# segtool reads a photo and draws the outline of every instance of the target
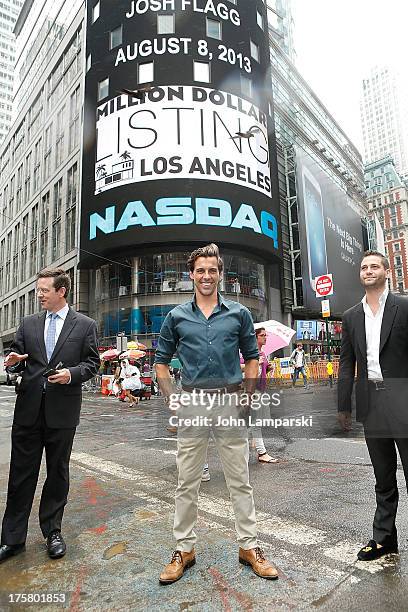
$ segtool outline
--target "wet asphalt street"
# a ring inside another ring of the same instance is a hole
[[[167,432],[168,414],[161,398],[142,402],[137,409],[101,395],[87,394],[84,400],[81,423],[76,436],[71,465],[71,491],[62,529],[68,546],[67,556],[55,562],[47,557],[38,524],[39,488],[33,506],[26,552],[0,566],[0,610],[118,610],[231,611],[320,610],[341,611],[408,610],[408,504],[403,472],[399,466],[400,502],[397,525],[399,533],[400,554],[369,563],[356,562],[356,551],[370,539],[374,505],[374,485],[372,469],[359,427],[345,437],[339,432],[335,419],[335,389],[312,387],[310,391],[283,389],[279,415],[313,416],[313,427],[271,429],[263,433],[269,453],[280,459],[280,464],[260,465],[251,450],[250,469],[256,503],[260,542],[267,555],[279,568],[280,580],[270,582],[256,577],[249,568],[238,564],[233,515],[220,463],[214,443],[209,446],[210,482],[202,483],[199,504],[197,563],[178,583],[164,587],[158,584],[158,575],[173,551],[172,524],[176,478],[176,436]],[[0,514],[5,507],[14,394],[13,388],[0,387]],[[29,596],[41,603],[21,604]],[[39,481],[44,481],[44,468]]]

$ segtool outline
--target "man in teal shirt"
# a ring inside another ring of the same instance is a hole
[[[245,426],[217,425],[220,416],[228,415],[231,424],[239,414],[239,388],[242,381],[239,350],[245,361],[246,392],[254,392],[258,373],[258,349],[251,315],[245,307],[238,303],[224,299],[217,291],[223,267],[217,245],[211,244],[194,251],[189,257],[188,264],[195,289],[194,299],[185,304],[175,307],[167,316],[162,327],[156,353],[155,364],[159,384],[166,399],[174,403],[169,368],[169,364],[176,350],[182,366],[182,397],[180,403],[184,409],[179,411],[178,450],[177,454],[178,482],[175,498],[174,536],[177,544],[171,560],[160,575],[160,584],[170,584],[181,578],[185,570],[196,563],[194,547],[196,540],[194,529],[197,518],[199,487],[211,429],[221,458],[234,512],[239,547],[239,562],[249,565],[258,576],[275,580],[278,576],[276,568],[266,560],[257,543],[257,531],[252,488],[249,482],[247,430]],[[199,425],[189,424],[187,418],[181,418],[182,414],[190,417],[201,416],[205,421]],[[209,410],[216,398],[222,410]]]

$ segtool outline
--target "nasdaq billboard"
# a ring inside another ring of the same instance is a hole
[[[363,292],[359,279],[359,269],[364,249],[362,219],[352,206],[348,194],[324,170],[313,158],[297,147],[296,152],[296,163],[297,195],[299,214],[299,231],[301,252],[304,306],[315,313],[321,312],[321,299],[315,296],[315,278],[332,273],[334,294],[329,297],[332,315],[339,315],[362,299]]]
[[[247,249],[268,258],[281,257],[278,183],[266,11],[263,1],[237,0],[235,4],[213,0],[105,0],[99,3],[88,2],[82,182],[81,233],[81,266],[94,265],[97,256],[120,250],[124,254],[149,246],[184,245],[214,241],[221,245]]]

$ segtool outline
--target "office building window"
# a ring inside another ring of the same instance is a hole
[[[52,123],[45,129],[44,150],[44,161],[43,176],[45,182],[50,175],[51,169],[52,140]]]
[[[38,270],[37,265],[37,239],[35,239],[31,241],[30,248],[30,254],[29,271],[29,275],[30,277],[36,274]]]
[[[259,45],[255,43],[255,42],[251,40],[250,43],[251,56],[258,62],[259,62],[260,54],[259,49]]]
[[[162,14],[157,16],[157,33],[162,35],[167,34],[171,34],[175,32],[175,14]]]
[[[123,34],[122,36],[123,30],[122,25],[120,25],[120,26],[110,31],[110,42],[109,40],[110,49],[114,49],[114,48],[119,46],[122,45],[123,39]]]
[[[193,67],[194,71],[193,74],[194,81],[201,82],[210,83],[210,64],[207,62],[193,61]]]
[[[53,223],[52,228],[52,262],[56,261],[60,256],[61,252],[60,248],[61,236],[61,217]]]
[[[25,295],[21,295],[19,299],[19,319],[20,321],[24,318],[25,314]]]
[[[11,303],[10,314],[10,327],[15,327],[17,324],[17,300],[13,300]]]
[[[3,312],[4,312],[3,325],[3,329],[5,330],[9,329],[9,306],[7,303],[4,307]]]
[[[138,83],[141,84],[146,83],[153,82],[154,78],[154,62],[146,62],[148,63],[138,64]]]
[[[41,149],[42,139],[40,138],[35,145],[34,152],[34,162],[33,185],[33,189],[34,193],[39,189],[40,183],[40,179],[41,157]]]
[[[67,176],[67,209],[75,205],[77,201],[78,183],[78,167],[76,162],[68,171]]]
[[[94,23],[96,22],[100,15],[100,3],[99,1],[93,6],[92,13],[92,23]]]
[[[252,96],[252,80],[242,75],[241,76],[241,90],[243,95],[251,98]]]
[[[54,184],[54,191],[53,214],[53,219],[55,219],[61,215],[62,199],[62,186],[63,182],[61,178],[58,182]]]
[[[50,200],[50,192],[48,191],[43,197],[41,201],[40,224],[40,229],[41,231],[45,229],[47,227],[48,223],[49,216]]]
[[[75,206],[68,210],[67,209],[66,218],[65,240],[66,250],[65,248],[67,254],[70,251],[75,248],[76,223],[76,208]]]
[[[39,216],[39,208],[38,204],[35,204],[32,209],[31,219],[32,237],[33,239],[37,237],[38,228]],[[23,221],[24,223],[24,218]]]
[[[257,9],[257,23],[259,27],[263,30],[264,28],[264,23],[263,16]]]
[[[65,105],[61,107],[61,108],[57,115],[56,124],[56,137],[55,160],[55,168],[59,167],[64,157],[64,151],[65,123],[64,119],[65,115]]]
[[[213,38],[218,40],[222,40],[222,29],[221,22],[207,17],[206,20],[206,33],[208,37]]]
[[[76,90],[71,94],[70,103],[70,113],[69,136],[69,154],[79,143],[79,126],[80,120],[79,116],[80,104],[80,86],[78,86]]]
[[[109,95],[109,78],[106,78],[98,83],[98,101],[99,101],[103,99]]]
[[[35,290],[31,290],[28,294],[28,315],[34,314],[35,310]]]
[[[20,283],[24,282],[26,280],[27,268],[27,246],[23,246],[22,251],[21,249],[20,268]]]
[[[40,238],[40,250],[39,265],[40,269],[41,269],[45,268],[48,262],[48,228],[41,233]]]

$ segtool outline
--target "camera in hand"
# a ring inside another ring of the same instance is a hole
[[[62,368],[63,364],[62,362],[59,362],[56,366],[55,368],[51,368],[46,370],[43,374],[43,377],[47,378],[51,376],[53,376],[58,373],[58,370]]]

